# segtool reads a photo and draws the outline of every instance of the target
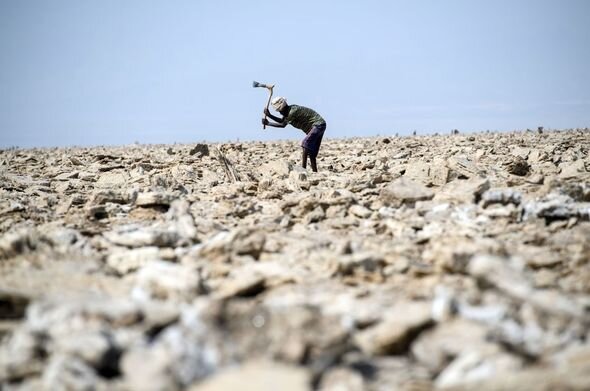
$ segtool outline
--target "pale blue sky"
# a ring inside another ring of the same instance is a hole
[[[251,88],[252,80],[277,84],[275,94],[287,97],[289,102],[314,108],[328,120],[327,137],[339,137],[440,132],[525,129],[543,125],[547,128],[590,127],[590,0],[548,0],[352,1],[244,1],[0,0],[0,147],[89,145],[244,140],[300,139],[303,134],[295,128],[261,130],[261,112],[268,96],[265,90]]]

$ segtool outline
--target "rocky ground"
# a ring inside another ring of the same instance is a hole
[[[0,388],[4,390],[206,390],[232,389],[331,390],[587,390],[590,385],[590,129],[577,130],[324,140],[317,174],[299,168],[299,142],[169,145],[83,148],[13,149],[0,151]]]

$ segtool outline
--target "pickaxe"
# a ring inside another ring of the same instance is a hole
[[[254,81],[253,80],[253,84],[252,84],[254,88],[260,87],[267,88],[269,91],[270,92],[268,100],[266,106],[267,111],[270,104],[273,92],[274,84],[265,84]],[[263,129],[267,128],[265,127],[267,126],[263,124]],[[267,117],[265,113],[264,118],[265,120]]]

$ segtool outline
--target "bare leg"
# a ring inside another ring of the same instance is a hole
[[[317,167],[316,158],[310,156],[310,160],[311,166],[313,172],[317,172]]]
[[[304,148],[302,148],[302,167],[305,168],[307,167],[307,161],[308,153],[306,149]]]

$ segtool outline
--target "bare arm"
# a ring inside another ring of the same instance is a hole
[[[262,120],[262,124],[268,126],[270,126],[280,128],[285,128],[287,125],[288,124],[286,118],[281,119],[277,119],[279,118],[272,116],[274,117],[273,119],[278,118],[276,119],[279,120],[275,123],[268,121],[268,119],[263,118]]]
[[[273,115],[268,109],[269,108],[265,108],[264,111],[264,113],[265,115],[273,120],[278,123],[282,123],[283,122],[285,118],[282,118],[282,119],[278,117]]]
[[[264,114],[268,117],[275,121],[275,123],[273,123],[269,122],[266,118],[263,118],[263,124],[266,125],[274,127],[282,128],[286,127],[288,123],[286,115],[282,118],[272,115],[268,109],[269,108],[265,108],[264,110]]]

